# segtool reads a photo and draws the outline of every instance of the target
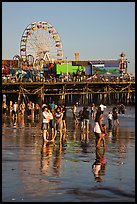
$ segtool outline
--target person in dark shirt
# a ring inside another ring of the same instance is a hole
[[[113,107],[113,112],[112,110],[113,114],[113,123],[115,128],[118,124],[119,127],[120,122],[119,124],[118,116],[118,112],[116,107]]]
[[[84,107],[83,110],[83,114],[82,112],[83,116],[83,122],[84,130],[86,128],[87,133],[89,130],[89,117],[90,113],[89,112],[88,107]]]

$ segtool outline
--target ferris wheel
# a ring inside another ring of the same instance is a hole
[[[38,22],[34,22],[28,25],[24,31],[21,38],[20,45],[20,55],[22,60],[25,61],[31,59],[33,62],[42,60],[49,61],[58,60],[62,60],[63,58],[63,49],[61,39],[57,31],[49,22],[44,21],[40,21]]]

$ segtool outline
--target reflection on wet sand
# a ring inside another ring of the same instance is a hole
[[[25,202],[30,201],[47,202],[54,201],[59,202],[76,201],[100,201],[104,202],[110,200],[117,201],[117,199],[120,201],[133,201],[135,196],[134,175],[134,156],[135,138],[134,129],[129,129],[125,123],[124,127],[120,126],[107,133],[106,140],[107,148],[103,153],[103,148],[99,149],[96,149],[95,144],[95,137],[92,129],[93,125],[93,121],[90,120],[90,131],[81,131],[79,126],[75,128],[71,117],[67,117],[67,130],[63,141],[59,140],[58,136],[54,142],[43,143],[40,126],[42,125],[39,119],[28,117],[18,117],[15,125],[12,117],[2,117],[2,149],[3,153],[2,157],[3,169],[3,201],[11,201],[13,197],[17,201],[21,201],[22,197]],[[98,186],[97,180],[102,184]],[[104,196],[104,189],[106,194]],[[94,170],[92,172],[92,166]]]
[[[42,173],[47,175],[50,176],[53,174],[53,170],[56,176],[59,176],[60,172],[60,169],[62,157],[62,143],[60,140],[58,145],[54,141],[52,144],[48,143],[44,143],[42,144],[41,157],[41,164],[40,169]]]
[[[96,157],[94,162],[92,166],[92,170],[95,178],[95,181],[100,182],[102,181],[102,176],[105,175],[106,165],[105,161],[105,157],[104,157],[106,152],[106,148],[101,149],[97,148],[96,149]]]

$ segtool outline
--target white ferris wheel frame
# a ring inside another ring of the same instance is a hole
[[[28,56],[32,56],[34,62],[42,60],[47,61],[62,60],[63,58],[63,48],[61,39],[56,29],[49,22],[45,21],[41,21],[37,22],[34,22],[28,25],[25,29],[22,35],[20,43],[20,54],[21,58],[23,61],[27,61]]]

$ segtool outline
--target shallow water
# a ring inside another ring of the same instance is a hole
[[[58,141],[58,137],[55,143],[44,146],[43,144],[40,127],[41,123],[35,120],[34,121],[25,119],[25,121],[20,121],[14,128],[12,120],[8,117],[3,119],[2,126],[2,201],[5,202],[83,202],[135,202],[135,107],[126,107],[126,115],[119,114],[120,127],[110,133],[106,137],[107,149],[104,155],[105,168],[100,175],[100,179],[96,180],[92,170],[92,166],[96,158],[95,137],[92,130],[94,122],[90,119],[90,132],[88,135],[88,139],[84,143],[80,139],[84,137],[80,131],[79,127],[75,129],[71,110],[68,107],[67,114],[67,130],[66,143],[62,145]],[[104,121],[107,125],[107,114],[112,107],[107,107],[104,113]]]

